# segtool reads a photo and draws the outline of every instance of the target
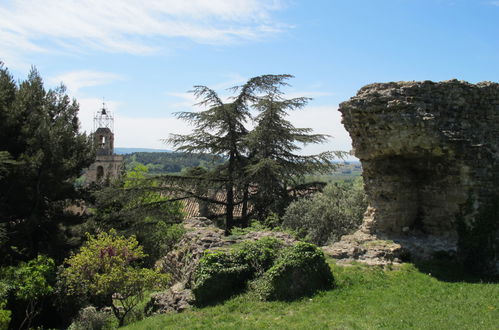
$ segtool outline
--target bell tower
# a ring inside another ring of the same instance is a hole
[[[123,156],[114,154],[114,118],[111,112],[106,107],[104,102],[102,108],[94,115],[93,144],[96,156],[96,161],[86,170],[87,183],[96,182],[96,183],[108,181],[121,175],[121,171],[123,166]]]
[[[102,109],[97,112],[94,117],[94,144],[96,155],[100,156],[105,155],[113,155],[114,151],[114,118],[110,112],[105,108],[104,102]]]

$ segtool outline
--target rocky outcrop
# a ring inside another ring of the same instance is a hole
[[[411,242],[428,238],[428,245],[451,253],[456,251],[466,260],[469,248],[487,250],[484,262],[490,266],[497,265],[499,233],[498,227],[499,183],[499,84],[486,82],[475,85],[455,80],[436,83],[430,81],[418,82],[402,82],[367,85],[348,101],[341,104],[339,110],[343,116],[343,123],[352,138],[355,156],[361,160],[366,191],[371,207],[366,217],[365,224],[359,235],[367,234],[384,239],[390,239],[411,251],[413,255],[432,253],[426,249],[418,249]]]
[[[266,231],[255,231],[236,237],[234,236],[224,237],[224,231],[216,227],[211,220],[201,217],[194,217],[184,221],[184,228],[187,230],[183,237],[167,255],[158,261],[156,266],[163,272],[171,275],[173,284],[168,290],[153,295],[147,309],[149,314],[170,312],[174,311],[179,312],[191,307],[194,297],[191,290],[193,282],[193,276],[201,258],[206,250],[218,250],[227,249],[236,244],[245,241],[255,241],[265,237],[271,237],[276,238],[282,241],[284,245],[291,245],[297,242],[295,238],[287,233]]]

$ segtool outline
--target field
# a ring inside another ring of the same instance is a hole
[[[485,281],[464,274],[458,269],[451,266],[433,266],[429,265],[416,267],[411,264],[405,264],[395,269],[387,270],[359,265],[337,266],[331,260],[331,265],[336,281],[335,289],[293,302],[260,302],[250,293],[237,296],[219,305],[196,309],[179,314],[158,315],[130,325],[125,329],[259,329],[263,328],[282,329],[470,329],[497,329],[499,324],[499,284],[493,280]]]

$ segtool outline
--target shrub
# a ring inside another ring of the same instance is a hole
[[[235,254],[230,252],[209,252],[201,258],[197,269],[194,276],[193,293],[196,299],[196,304],[200,305],[204,305],[221,301],[228,298],[234,294],[239,292],[244,288],[247,281],[251,275],[250,266]]]
[[[253,277],[261,275],[272,266],[277,256],[279,251],[284,246],[280,240],[270,237],[264,237],[257,241],[251,242],[244,242],[235,253],[241,261],[249,266],[251,273],[251,277]]]
[[[93,306],[87,306],[80,311],[78,316],[76,320],[69,326],[68,330],[99,330],[112,329],[116,328],[115,320],[110,312],[99,311]]]
[[[9,286],[12,291],[15,298],[24,304],[24,318],[18,327],[22,329],[26,328],[29,329],[35,317],[40,313],[42,300],[53,292],[53,285],[55,281],[55,273],[56,269],[54,260],[48,257],[39,254],[36,258],[26,262],[22,262],[16,267],[9,267],[7,270],[7,280]]]
[[[274,265],[258,279],[254,283],[254,288],[262,300],[292,300],[315,293],[316,291],[329,289],[333,286],[334,282],[333,276],[321,250],[309,243],[300,242],[294,246],[285,249],[276,261]]]
[[[105,298],[110,305],[114,314],[119,321],[120,326],[124,325],[125,318],[143,298],[146,291],[165,287],[169,276],[150,269],[134,267],[134,263],[146,256],[143,252],[142,248],[134,237],[127,238],[117,235],[115,231],[101,233],[96,237],[89,236],[89,239],[76,255],[71,256],[66,262],[69,267],[63,270],[61,276],[66,283],[70,294],[79,294]]]
[[[319,245],[324,245],[339,240],[340,237],[353,231],[361,224],[363,215],[367,207],[367,202],[363,187],[362,179],[360,178],[353,183],[330,184],[325,188],[323,193],[317,194],[311,198],[304,198],[291,203],[284,214],[282,226],[296,231],[301,238],[305,238],[309,242]]]
[[[6,309],[7,301],[7,297],[10,286],[6,281],[0,279],[0,330],[7,330],[11,319],[11,311]]]
[[[203,305],[221,301],[241,291],[246,287],[246,283],[251,279],[262,274],[273,265],[273,263],[282,247],[282,243],[274,238],[266,237],[254,242],[244,242],[237,248],[231,251],[209,252],[201,258],[197,269],[195,273],[193,292],[196,298],[196,304]]]

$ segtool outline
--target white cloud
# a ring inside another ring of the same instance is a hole
[[[187,1],[171,0],[108,0],[104,1],[88,0],[71,1],[49,0],[7,0],[0,3],[0,53],[4,54],[9,50],[19,56],[31,52],[65,50],[69,52],[82,51],[89,49],[137,54],[148,54],[160,51],[164,46],[164,38],[183,38],[202,43],[224,44],[240,40],[255,40],[277,33],[288,27],[274,21],[271,17],[271,12],[284,8],[281,0],[191,0]]]
[[[114,74],[115,73],[104,72],[85,70],[79,70],[65,73],[48,79],[51,84],[58,84],[62,82],[67,88],[70,94],[74,94],[78,93],[81,88],[90,87],[108,84],[113,82],[124,78],[120,75]]]
[[[301,128],[312,128],[314,133],[331,135],[331,137],[326,143],[306,146],[303,150],[306,153],[316,153],[328,150],[341,151],[351,151],[351,140],[349,134],[341,123],[341,114],[335,106],[308,106],[302,109],[290,112],[289,117],[290,122],[296,127]]]
[[[185,122],[173,117],[140,118],[136,118],[116,115],[115,118],[115,145],[121,147],[128,147],[166,149],[172,149],[172,146],[165,144],[161,139],[167,139],[172,134],[189,134],[192,128]]]
[[[495,6],[499,6],[499,1],[490,1],[489,4]]]

